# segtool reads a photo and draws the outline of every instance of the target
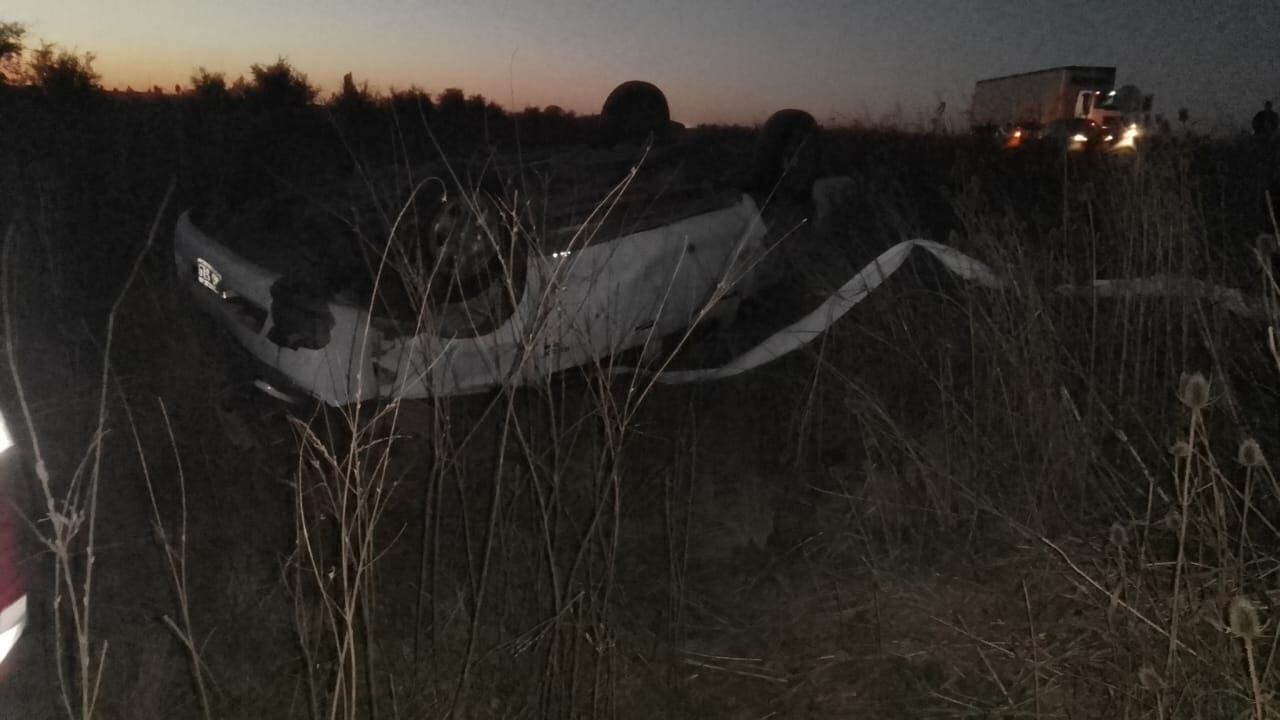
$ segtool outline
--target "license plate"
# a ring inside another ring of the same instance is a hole
[[[195,264],[195,275],[198,282],[202,285],[218,295],[222,295],[222,290],[221,286],[222,276],[210,263],[202,259],[196,259]]]

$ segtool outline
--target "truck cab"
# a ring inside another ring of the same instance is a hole
[[[1143,93],[1134,85],[1124,85],[1117,89],[1106,91],[1081,91],[1077,99],[1075,117],[1088,119],[1101,128],[1101,146],[1112,151],[1133,150],[1139,138],[1148,132],[1152,124],[1151,112],[1153,104],[1153,95]]]
[[[1100,125],[1112,125],[1120,121],[1126,121],[1145,127],[1150,123],[1154,97],[1149,94],[1143,94],[1136,86],[1126,85],[1119,88],[1104,92],[1089,90],[1081,91],[1076,100],[1075,116],[1092,120]]]

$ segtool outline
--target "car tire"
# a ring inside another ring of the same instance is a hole
[[[643,142],[652,137],[657,141],[664,140],[671,130],[670,110],[665,96],[657,86],[649,82],[634,80],[619,84],[605,100],[601,113],[601,122],[605,145],[612,146],[620,143]]]
[[[808,196],[820,170],[821,150],[821,130],[814,117],[806,111],[795,109],[785,109],[774,113],[761,128],[755,152],[752,189],[763,201],[771,198],[792,201],[802,200]]]
[[[423,255],[435,271],[427,297],[432,313],[439,321],[432,331],[455,337],[473,337],[493,331],[513,314],[523,294],[528,259],[527,245],[518,229],[514,231],[499,201],[500,194],[487,190],[454,193],[440,204],[429,223],[423,238]]]

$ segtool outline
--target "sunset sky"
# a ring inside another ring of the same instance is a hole
[[[1265,98],[1280,100],[1280,0],[1085,0],[679,0],[284,0],[270,3],[238,0],[7,0],[0,19],[26,23],[31,45],[42,39],[97,54],[96,66],[109,87],[185,84],[196,65],[237,77],[253,63],[268,63],[283,55],[325,90],[335,89],[346,71],[380,89],[416,84],[434,92],[453,85],[483,94],[508,107],[555,104],[593,114],[612,87],[628,78],[653,81],[667,93],[674,118],[689,124],[717,121],[756,122],[787,105],[808,109],[825,122],[892,117],[918,121],[944,99],[960,124],[976,79],[1063,64],[1116,65],[1120,82],[1132,82],[1156,94],[1156,110],[1172,117],[1184,105],[1206,128],[1229,121],[1242,126]]]

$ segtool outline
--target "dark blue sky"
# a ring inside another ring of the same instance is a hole
[[[239,76],[253,62],[268,62],[283,54],[325,89],[333,89],[347,70],[381,88],[416,84],[433,91],[456,85],[512,106],[557,104],[593,113],[612,86],[629,78],[651,79],[667,92],[675,117],[688,123],[719,120],[753,122],[786,105],[808,108],[822,119],[921,121],[943,99],[954,112],[966,110],[975,79],[1062,64],[1115,64],[1121,82],[1132,82],[1156,94],[1157,111],[1172,115],[1183,105],[1207,127],[1228,119],[1243,125],[1265,97],[1280,101],[1280,0],[1099,1],[989,0],[758,0],[434,0],[290,0],[271,2],[188,0],[9,0],[0,16],[28,23],[34,40],[45,39],[95,52],[107,85],[144,87],[184,82],[198,64]]]

